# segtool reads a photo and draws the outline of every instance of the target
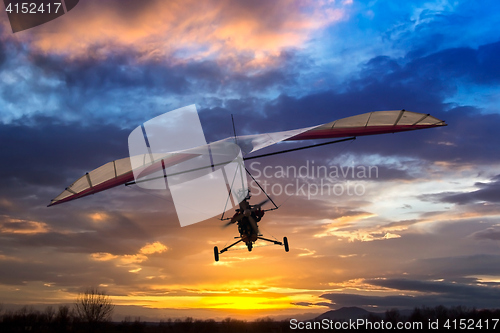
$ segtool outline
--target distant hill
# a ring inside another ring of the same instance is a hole
[[[324,319],[335,320],[347,320],[351,319],[353,320],[366,317],[371,314],[373,315],[380,316],[380,313],[371,312],[357,307],[343,307],[336,310],[331,310],[322,314],[312,320],[316,321],[320,321]]]

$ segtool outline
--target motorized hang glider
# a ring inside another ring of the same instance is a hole
[[[321,125],[286,131],[260,134],[231,137],[199,147],[195,147],[167,153],[149,155],[147,164],[145,155],[129,157],[112,161],[94,170],[87,173],[69,186],[48,205],[49,207],[77,199],[109,189],[123,184],[128,185],[138,183],[137,174],[146,175],[171,168],[202,155],[206,150],[210,151],[211,169],[215,169],[212,154],[231,148],[229,143],[238,145],[244,160],[246,160],[350,140],[360,136],[391,133],[446,126],[445,122],[430,115],[403,110],[394,111],[377,111],[345,118]],[[249,204],[250,195],[247,193],[236,200],[239,205],[234,215],[226,225],[237,223],[240,234],[239,240],[219,252],[217,247],[214,248],[215,260],[219,261],[219,255],[240,242],[244,242],[251,252],[253,242],[259,239],[286,246],[284,250],[288,251],[288,243],[285,237],[283,242],[275,241],[264,238],[259,233],[257,225],[266,210],[260,209],[264,202],[254,205]],[[260,155],[251,154],[268,146],[284,141],[318,140],[316,139],[338,139],[332,141]],[[268,195],[268,201],[273,201]]]

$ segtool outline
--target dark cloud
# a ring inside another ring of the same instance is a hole
[[[42,186],[58,186],[62,189],[81,176],[86,172],[90,171],[112,160],[125,157],[129,154],[126,142],[129,132],[110,125],[82,127],[71,124],[62,124],[56,119],[38,116],[31,118],[22,118],[14,123],[8,124],[0,124],[0,141],[9,143],[2,148],[3,161],[9,161],[0,164],[0,172],[2,173],[4,182],[12,182]]]
[[[90,210],[85,209],[85,204],[89,204],[82,199],[83,203],[74,208],[71,204],[61,208],[54,207],[48,208],[44,207],[36,209],[27,206],[24,212],[18,212],[10,216],[4,215],[0,217],[0,230],[3,236],[3,244],[0,249],[7,252],[9,247],[36,248],[56,248],[66,253],[81,253],[88,254],[96,252],[104,252],[119,255],[136,254],[141,247],[151,239],[167,235],[170,222],[175,225],[177,219],[167,209],[161,214],[153,219],[148,213],[144,213],[138,210],[133,214],[133,218],[127,217],[123,214],[110,211],[103,213],[104,204],[94,204]],[[36,212],[38,220],[20,220],[19,217],[32,215]],[[106,196],[97,200],[106,202]],[[140,223],[141,217],[148,222]]]
[[[498,83],[500,75],[500,65],[497,60],[497,56],[500,52],[500,42],[484,45],[479,47],[477,53],[477,57],[478,65],[480,70],[475,72],[474,75],[470,75],[479,83],[484,84]]]
[[[0,41],[0,68],[1,68],[5,61],[7,56],[6,54],[6,50],[3,41]],[[1,35],[1,31],[0,29],[0,33]]]
[[[454,295],[483,297],[492,292],[489,289],[475,286],[446,282],[442,282],[419,280],[397,279],[371,279],[365,281],[372,285],[404,291],[413,291],[425,293],[454,294]],[[493,297],[494,295],[489,295]]]
[[[291,304],[299,306],[308,307],[314,305],[314,304],[306,302],[295,302],[291,303]]]
[[[473,237],[477,239],[484,240],[492,240],[499,241],[500,239],[500,229],[497,227],[491,227],[484,230],[473,233],[472,236]]]
[[[438,279],[442,278],[449,279],[456,279],[469,276],[495,276],[500,275],[500,256],[497,255],[481,254],[475,255],[451,257],[441,257],[421,259],[414,264],[418,266],[419,270],[423,272],[428,272],[429,275]]]
[[[135,254],[153,235],[149,234],[145,228],[138,225],[134,222],[122,217],[117,221],[113,221],[109,219],[103,222],[104,227],[95,227],[87,231],[75,232],[60,232],[54,231],[42,233],[30,234],[21,234],[5,235],[5,238],[10,239],[12,243],[20,245],[24,247],[55,247],[64,252],[86,253],[103,252],[122,255],[129,254]]]
[[[372,285],[397,290],[401,292],[415,292],[415,296],[390,295],[392,296],[377,296],[354,294],[330,293],[321,295],[321,297],[330,300],[332,303],[328,305],[332,308],[338,308],[346,306],[356,306],[368,308],[376,307],[381,310],[388,309],[396,307],[401,308],[412,308],[422,306],[433,306],[442,305],[447,307],[460,305],[468,307],[491,308],[497,308],[497,300],[500,294],[496,286],[488,286],[457,283],[415,280],[397,279],[376,279],[365,281]]]
[[[65,89],[71,94],[76,91],[84,96],[93,93],[138,88],[143,89],[144,94],[157,94],[180,95],[188,93],[214,93],[222,89],[239,94],[246,95],[251,92],[255,93],[271,87],[294,84],[295,67],[303,63],[305,59],[296,55],[294,51],[283,51],[275,61],[281,65],[254,71],[250,73],[229,70],[226,63],[213,60],[205,60],[174,63],[168,59],[154,59],[144,60],[141,53],[128,48],[117,48],[102,58],[98,51],[99,46],[95,46],[96,50],[91,50],[85,58],[69,59],[63,56],[32,52],[28,55],[33,65],[49,78],[57,78],[64,82]],[[228,107],[233,107],[229,99]]]
[[[478,182],[473,185],[480,188],[479,190],[468,192],[463,193],[451,192],[447,192],[428,195],[421,196],[422,199],[427,200],[449,203],[452,203],[460,205],[468,204],[478,202],[500,203],[500,175],[496,175],[498,176],[493,177],[489,183],[484,183]]]
[[[0,261],[0,267],[3,273],[0,279],[1,284],[16,285],[26,285],[30,282],[37,281],[43,281],[49,283],[54,283],[67,286],[85,286],[90,284],[97,285],[103,283],[110,282],[109,276],[114,276],[118,277],[119,275],[111,269],[107,263],[102,263],[96,262],[90,263],[87,258],[79,257],[77,261],[62,257],[56,253],[44,252],[47,257],[39,257],[37,261],[11,260],[4,260]],[[48,258],[50,255],[53,259]]]
[[[63,57],[43,54],[32,54],[32,64],[41,70],[45,76],[62,80],[68,93],[76,91],[83,96],[89,96],[93,93],[104,91],[138,88],[144,89],[152,93],[159,92],[182,93],[188,89],[188,82],[181,72],[175,73],[174,68],[180,68],[150,61],[137,66],[136,56],[129,54],[125,49],[108,55],[104,60],[93,57],[91,52],[87,58],[81,59],[68,60]],[[188,68],[192,73],[199,69],[202,77],[207,74],[207,67],[205,63],[187,65],[195,68]],[[212,75],[216,73],[212,71]]]

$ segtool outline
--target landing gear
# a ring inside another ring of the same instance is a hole
[[[241,238],[239,240],[228,246],[224,248],[219,252],[217,246],[214,247],[214,253],[215,261],[218,262],[219,260],[219,254],[221,254],[227,251],[228,251],[228,249],[243,241]]]
[[[216,245],[214,248],[214,253],[215,261],[218,262],[219,260],[219,253],[218,248]]]
[[[284,246],[286,252],[289,252],[289,248],[288,241],[287,237],[284,237],[282,242],[275,240],[268,239],[260,236],[257,236],[257,240],[258,239],[272,243],[277,245]],[[217,246],[214,247],[214,253],[215,261],[218,262],[219,260],[219,255],[227,251],[232,247],[241,242],[243,242],[243,238],[239,238],[236,242],[224,248],[220,251],[219,251]],[[253,248],[253,242],[249,241],[246,245],[248,249],[249,252],[251,252]],[[234,237],[237,238],[239,237]]]

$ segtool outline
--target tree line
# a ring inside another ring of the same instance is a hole
[[[106,293],[95,288],[90,288],[78,295],[74,305],[47,306],[44,311],[37,310],[31,306],[25,306],[16,311],[5,311],[0,303],[0,332],[31,332],[36,333],[57,332],[136,332],[153,333],[157,332],[180,333],[229,333],[236,332],[257,333],[274,332],[278,333],[298,331],[293,329],[289,319],[278,321],[266,318],[248,322],[229,318],[219,321],[211,319],[205,320],[196,320],[192,318],[163,320],[155,323],[149,323],[141,321],[140,317],[135,318],[127,317],[120,322],[113,322],[112,317],[114,306],[110,297]],[[493,325],[500,320],[500,310],[480,310],[459,306],[447,308],[443,306],[429,307],[422,306],[414,308],[410,315],[404,316],[396,309],[389,310],[384,313],[378,314],[371,313],[365,319],[373,323],[382,322],[389,323],[406,322],[422,322],[426,329],[429,323],[439,322],[439,329],[447,328],[458,329],[460,324],[469,325],[482,325],[481,330],[500,329],[500,322],[494,329]],[[304,329],[308,332],[326,332],[322,329]],[[488,329],[485,324],[489,325]]]

